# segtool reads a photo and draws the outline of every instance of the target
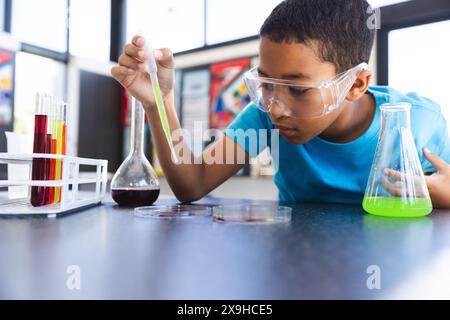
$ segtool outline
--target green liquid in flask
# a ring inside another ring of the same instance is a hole
[[[371,214],[376,215],[390,217],[416,217],[425,216],[432,212],[432,204],[430,200],[426,198],[416,198],[410,201],[404,200],[399,197],[365,197],[363,201],[363,207],[365,211]]]

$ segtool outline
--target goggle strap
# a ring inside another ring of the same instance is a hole
[[[368,65],[366,63],[362,63],[355,67],[344,74],[335,83],[333,87],[333,93],[335,98],[335,102],[330,111],[336,109],[340,105],[341,105],[354,83],[356,79],[358,74],[362,71],[368,69]]]

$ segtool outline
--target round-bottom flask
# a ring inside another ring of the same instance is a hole
[[[145,114],[142,105],[134,98],[132,98],[132,115],[131,142],[130,153],[121,165],[114,176],[111,183],[111,193],[114,200],[119,206],[130,207],[136,207],[152,205],[158,199],[160,191],[160,186],[158,178],[153,168],[148,160],[144,155],[143,148],[145,121]]]

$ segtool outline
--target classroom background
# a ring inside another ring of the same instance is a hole
[[[151,39],[155,48],[168,47],[174,52],[176,67],[176,107],[183,128],[193,131],[195,122],[200,121],[207,128],[224,129],[249,101],[242,79],[243,73],[258,63],[258,29],[280,0],[160,0],[156,1],[128,0],[0,0],[0,132],[0,152],[7,152],[7,143],[4,130],[32,135],[36,92],[46,92],[69,102],[67,154],[82,157],[108,159],[110,178],[128,153],[130,129],[130,106],[127,94],[110,75],[110,69],[140,26]],[[409,1],[370,0],[374,13],[384,27],[378,31],[370,65],[374,74],[373,85],[389,85],[405,93],[414,91],[439,103],[450,122],[450,96],[447,83],[450,72],[450,11],[447,0]],[[270,154],[266,152],[260,155],[268,166],[250,165],[211,193],[230,198],[242,198],[242,190],[246,190],[246,197],[252,199],[277,199],[277,192],[271,177]],[[151,132],[147,126],[145,151],[158,173],[162,175],[151,141]],[[162,194],[172,194],[162,176]],[[3,179],[7,170],[0,172]]]

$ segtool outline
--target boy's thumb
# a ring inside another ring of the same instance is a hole
[[[429,149],[425,148],[423,150],[425,157],[437,170],[439,172],[445,171],[448,167],[447,163],[441,158],[438,156],[432,153]]]
[[[173,59],[173,55],[170,49],[166,48],[161,48],[163,49],[155,49],[154,52],[154,56],[156,61],[162,66],[166,68],[173,68],[174,64]]]
[[[162,60],[163,56],[163,52],[159,49],[154,49],[153,52],[154,56],[156,60]]]

